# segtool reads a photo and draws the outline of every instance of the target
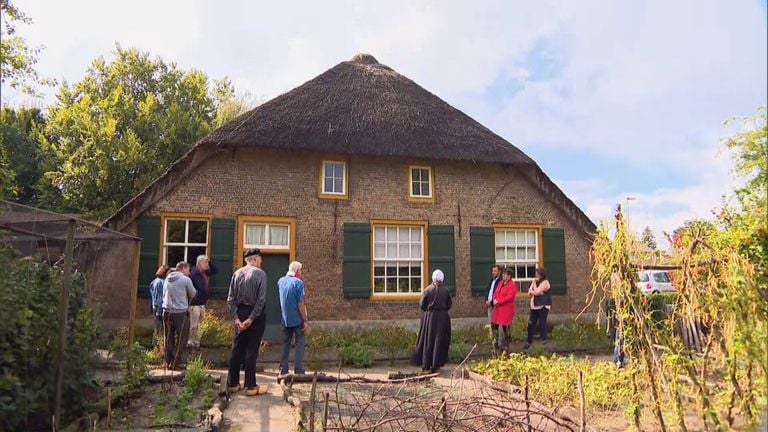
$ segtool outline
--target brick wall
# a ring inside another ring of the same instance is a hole
[[[345,222],[367,222],[371,219],[414,220],[455,227],[456,294],[452,316],[461,317],[484,316],[484,299],[470,296],[469,226],[489,226],[494,223],[540,224],[547,228],[563,228],[565,232],[568,295],[554,295],[553,313],[573,313],[581,310],[589,285],[588,235],[538,188],[515,169],[492,164],[464,162],[409,160],[353,156],[349,158],[349,201],[318,199],[318,182],[321,160],[340,156],[266,149],[222,150],[202,164],[146,211],[144,215],[158,215],[162,212],[203,213],[219,218],[236,218],[240,215],[276,216],[293,216],[297,218],[296,259],[304,263],[308,305],[312,320],[417,318],[420,312],[414,301],[373,301],[365,299],[345,299],[342,294],[342,227]],[[435,202],[427,204],[408,203],[406,196],[406,168],[408,164],[433,165],[435,178]],[[105,276],[116,275],[114,280],[96,287],[100,290],[126,290],[124,275],[130,274],[130,258],[111,255],[104,260],[120,259],[124,272],[106,272]],[[114,315],[127,316],[119,307],[110,305],[102,308]],[[222,300],[214,300],[210,306],[222,312],[224,307]],[[135,223],[125,231],[135,235]],[[139,304],[139,317],[146,307]],[[113,302],[105,294],[103,302]],[[233,243],[233,255],[238,252]]]

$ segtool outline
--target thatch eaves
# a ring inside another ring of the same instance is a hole
[[[244,114],[210,134],[202,142],[224,147],[243,147],[254,146],[296,150],[305,150],[354,155],[386,156],[412,158],[493,162],[512,164],[533,164],[532,159],[508,142],[459,110],[367,54],[359,54],[351,60],[340,63],[308,82]]]

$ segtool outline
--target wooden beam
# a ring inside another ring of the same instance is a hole
[[[72,218],[68,223],[64,262],[64,271],[58,306],[58,322],[59,328],[58,343],[56,357],[56,383],[54,407],[54,430],[60,430],[60,424],[61,408],[63,385],[63,368],[65,349],[66,345],[68,302],[72,276],[73,251],[74,247],[74,236],[76,225],[76,221]]]

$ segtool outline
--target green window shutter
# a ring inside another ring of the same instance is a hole
[[[365,223],[345,223],[343,226],[343,232],[344,236],[343,243],[343,296],[349,298],[370,298],[372,292],[371,281],[371,228],[369,224]]]
[[[553,294],[565,294],[567,290],[565,252],[564,229],[542,229],[543,245],[543,254],[544,268],[547,272],[547,276],[551,285],[551,290]]]
[[[486,286],[489,281],[490,275],[490,268],[495,263],[494,254],[494,231],[492,227],[470,227],[470,260],[471,282],[471,295],[486,296]]]
[[[139,263],[138,294],[142,297],[149,297],[149,285],[155,277],[155,273],[159,266],[160,240],[161,222],[160,217],[152,216],[141,216],[137,222],[137,233],[138,237],[142,238],[141,245]]]
[[[211,277],[210,284],[210,298],[226,298],[228,291],[234,265],[235,231],[236,222],[232,219],[213,219],[212,230],[211,252],[210,256],[217,268],[217,273]]]
[[[448,289],[452,296],[455,296],[455,251],[454,228],[452,225],[430,225],[428,231],[429,239],[428,237],[429,273],[428,278],[431,278],[431,274],[434,270],[438,269],[442,270],[445,276],[444,285]]]

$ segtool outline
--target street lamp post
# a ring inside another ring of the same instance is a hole
[[[636,199],[636,197],[632,196],[627,196],[626,199],[626,216],[627,224],[629,224],[630,208],[630,201],[635,201]]]

